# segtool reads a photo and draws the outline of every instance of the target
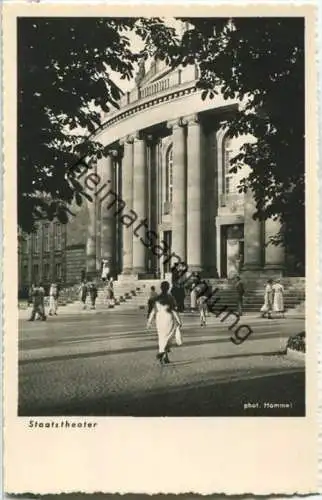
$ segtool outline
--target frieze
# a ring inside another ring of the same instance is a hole
[[[158,98],[152,98],[149,102],[143,103],[138,104],[131,109],[132,110],[127,110],[110,119],[102,126],[101,131],[103,131],[107,128],[123,120],[129,116],[148,108],[152,107],[166,101],[171,101],[184,95],[189,95],[193,93],[197,92],[195,85],[183,91],[177,92],[173,92],[165,96],[161,96]]]

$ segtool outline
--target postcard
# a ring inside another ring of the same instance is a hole
[[[214,5],[79,5],[10,3],[3,6],[4,200],[4,388],[5,492],[12,494],[113,493],[130,494],[307,494],[318,492],[317,441],[317,345],[318,227],[316,9],[312,5],[230,4]]]

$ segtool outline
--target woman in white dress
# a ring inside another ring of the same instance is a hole
[[[110,278],[110,269],[108,260],[104,259],[102,261],[102,269],[101,278],[103,282],[104,282]]]
[[[110,306],[114,305],[114,293],[113,278],[110,278],[106,287],[106,295],[108,306]]]
[[[154,300],[154,305],[148,319],[147,328],[149,328],[155,317],[158,337],[158,351],[157,358],[161,364],[166,364],[170,362],[168,355],[170,348],[170,342],[173,336],[175,335],[177,327],[181,327],[181,321],[176,309],[176,304],[175,300],[169,292],[170,284],[166,281],[161,282],[161,293]]]
[[[274,292],[273,307],[273,311],[280,314],[283,319],[284,317],[284,287],[281,283],[280,279],[276,280],[272,287]]]
[[[272,284],[273,282],[270,278],[267,282],[265,289],[264,296],[264,303],[261,309],[262,317],[265,317],[267,314],[267,318],[270,319],[272,318],[271,313],[272,313],[273,301],[273,289]]]

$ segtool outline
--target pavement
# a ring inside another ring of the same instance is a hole
[[[238,324],[249,325],[254,332],[240,345],[236,345],[231,341],[232,331],[227,323],[213,316],[209,317],[207,327],[200,327],[197,315],[183,314],[183,345],[179,347],[174,346],[170,354],[171,364],[161,367],[155,357],[157,350],[157,338],[155,329],[145,330],[146,320],[144,311],[118,309],[63,313],[61,308],[58,316],[48,318],[46,322],[39,321],[29,322],[19,317],[19,416],[228,416],[305,416],[305,361],[301,359],[289,359],[284,353],[288,336],[305,330],[304,319],[296,317],[268,320],[252,315],[244,315]]]

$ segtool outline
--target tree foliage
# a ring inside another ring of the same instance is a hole
[[[36,219],[57,217],[63,222],[68,220],[68,206],[76,197],[79,204],[83,198],[76,194],[80,187],[70,182],[66,176],[66,171],[79,157],[105,154],[104,146],[95,139],[95,130],[102,125],[102,113],[118,107],[121,90],[113,81],[112,72],[118,73],[124,79],[131,80],[138,61],[151,55],[167,61],[172,67],[197,63],[200,71],[198,86],[202,91],[202,98],[216,98],[218,91],[227,99],[237,99],[242,102],[239,111],[228,119],[229,135],[233,137],[246,134],[254,135],[258,140],[246,143],[232,162],[232,171],[236,171],[245,163],[251,167],[251,174],[241,182],[240,190],[252,187],[257,203],[257,217],[263,219],[273,216],[281,219],[283,230],[275,242],[282,240],[300,263],[304,261],[305,221],[304,116],[304,20],[300,18],[186,18],[181,21],[189,23],[189,28],[180,39],[161,19],[153,18],[20,18],[19,23],[19,72],[18,190],[19,224],[23,230],[30,231]],[[141,47],[133,50],[130,39],[133,32],[141,41]]]
[[[202,97],[215,98],[219,91],[226,99],[237,99],[243,102],[240,110],[227,120],[228,134],[232,137],[247,134],[253,135],[257,140],[246,143],[236,157],[232,159],[231,171],[236,172],[244,163],[251,167],[251,174],[241,182],[240,191],[249,187],[253,189],[257,205],[256,217],[263,220],[269,217],[279,218],[282,224],[282,229],[275,239],[275,244],[283,241],[299,263],[304,263],[305,236],[305,175],[304,160],[305,156],[304,69],[304,18],[265,18],[203,19],[193,18],[184,20],[190,23],[190,29],[184,34],[179,52],[173,64],[189,64],[194,61],[198,63],[200,72],[199,88],[203,90]]]
[[[117,107],[122,91],[114,82],[111,74],[119,74],[122,80],[130,80],[133,76],[137,62],[148,57],[154,50],[161,51],[166,45],[169,63],[172,49],[176,46],[175,31],[157,18],[122,18],[118,19],[104,18],[20,18],[18,24],[18,221],[22,231],[31,232],[37,220],[58,218],[62,222],[67,222],[69,206],[75,198],[78,204],[82,203],[81,186],[69,179],[66,173],[80,158],[93,156],[99,158],[106,153],[103,145],[95,139],[95,132],[102,124],[103,114]],[[134,51],[129,34],[141,40],[141,47]]]

